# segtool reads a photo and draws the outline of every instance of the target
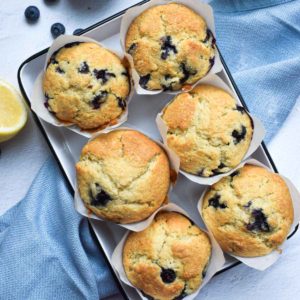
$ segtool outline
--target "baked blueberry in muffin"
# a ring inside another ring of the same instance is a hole
[[[175,3],[155,6],[146,10],[135,19],[130,26],[127,33],[125,42],[126,52],[132,56],[135,69],[140,77],[140,86],[149,90],[177,90],[181,89],[183,85],[189,85],[194,83],[206,75],[214,64],[215,50],[215,40],[212,33],[207,27],[206,23],[203,18],[191,9],[184,5]]]
[[[101,135],[87,143],[83,148],[79,162],[76,164],[78,191],[86,207],[98,216],[104,219],[123,224],[136,222],[144,219],[151,215],[154,211],[162,205],[166,199],[169,188],[170,180],[170,170],[168,157],[160,146],[140,132],[132,130],[117,130]]]
[[[123,264],[128,280],[149,299],[165,300],[170,299],[182,299],[186,296],[196,291],[202,283],[211,255],[211,246],[210,241],[206,233],[201,230],[186,217],[176,212],[159,212],[149,227],[140,232],[131,232],[128,236],[123,249]]]
[[[251,119],[245,110],[241,107],[236,105],[234,98],[229,94],[220,88],[210,85],[203,85],[197,86],[189,92],[179,94],[171,101],[163,111],[162,118],[168,128],[167,135],[167,145],[180,157],[180,168],[184,171],[196,175],[204,177],[208,177],[227,172],[238,165],[241,162],[247,151],[251,142],[253,131]]]
[[[224,251],[230,253],[240,256],[248,257],[252,257],[265,255],[276,249],[283,243],[287,236],[293,221],[293,207],[291,198],[288,187],[282,178],[277,174],[271,172],[264,168],[251,165],[246,165],[230,176],[225,177],[211,187],[204,197],[202,209],[202,215],[205,222]]]
[[[130,91],[130,84],[128,76],[123,75],[128,72],[120,59],[115,54],[95,43],[87,42],[73,42],[66,45],[54,53],[49,60],[43,79],[43,87],[45,95],[45,106],[51,112],[61,121],[78,125],[81,129],[96,129],[105,127],[111,124],[115,124],[117,120],[125,111],[127,98]]]

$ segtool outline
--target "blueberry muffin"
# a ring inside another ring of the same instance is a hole
[[[211,255],[211,246],[210,241],[206,233],[202,231],[187,218],[179,213],[173,212],[162,212],[157,214],[151,225],[142,232],[131,232],[127,238],[123,250],[123,264],[128,280],[149,299],[165,300],[174,299],[179,300],[196,291],[202,283]]]
[[[191,91],[177,95],[163,111],[162,118],[165,123],[168,127],[167,136],[167,145],[180,157],[180,168],[184,171],[196,175],[204,177],[208,177],[227,172],[238,165],[242,160],[248,149],[252,138],[253,128],[251,119],[243,107],[237,106],[233,97],[222,89],[209,85],[198,85]]]
[[[277,248],[283,243],[287,236],[293,222],[293,206],[289,190],[283,179],[277,174],[271,172],[261,167],[250,165],[245,165],[244,167],[224,178],[212,186],[203,199],[202,214],[204,221],[213,234],[224,251],[233,254],[244,257],[264,256]]]
[[[135,19],[130,26],[127,32],[125,44],[126,52],[132,56],[135,69],[140,77],[140,85],[144,88],[150,90],[177,90],[181,89],[183,85],[191,85],[206,75],[214,64],[215,52],[215,40],[212,33],[207,27],[206,23],[202,17],[185,5],[174,3],[155,6],[146,10]]]
[[[170,170],[168,157],[160,146],[144,135],[137,131],[131,130],[116,130],[109,133],[101,135],[96,138],[85,145],[82,151],[80,159],[76,165],[77,175],[77,182],[80,195],[87,208],[100,217],[114,222],[126,224],[140,221],[148,217],[158,208],[163,204],[167,197],[170,181]]]
[[[43,79],[43,87],[46,99],[45,106],[61,121],[78,125],[81,129],[96,129],[105,127],[108,125],[117,123],[117,119],[121,116],[127,105],[126,100],[130,91],[130,83],[127,71],[125,67],[118,56],[106,49],[95,43],[87,42],[82,43],[78,42],[66,44],[66,45],[54,53],[49,60]]]

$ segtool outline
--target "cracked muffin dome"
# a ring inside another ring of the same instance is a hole
[[[167,197],[170,181],[170,170],[168,157],[160,146],[140,132],[132,130],[116,130],[99,136],[86,144],[83,148],[79,162],[76,164],[77,176],[77,181],[79,193],[86,207],[98,216],[111,221],[124,224],[140,221],[148,217],[158,208],[163,204]]]
[[[211,231],[223,250],[226,252],[245,257],[263,256],[278,248],[285,240],[289,232],[293,219],[293,207],[291,198],[288,187],[282,178],[277,174],[271,172],[261,167],[250,165],[245,165],[244,167],[224,178],[212,186],[203,199],[202,215],[206,225]]]
[[[139,232],[131,232],[126,239],[123,250],[123,264],[128,280],[149,299],[161,300],[182,299],[197,290],[202,283],[211,255],[211,244],[208,236],[186,217],[176,212],[160,212],[156,216],[150,226],[143,231]]]
[[[118,119],[125,110],[127,104],[126,101],[130,91],[130,83],[127,70],[118,56],[106,49],[95,43],[89,42],[75,42],[67,44],[52,55],[48,63],[43,80],[43,87],[46,99],[45,106],[61,121],[78,125],[81,129],[96,129],[105,127],[112,124],[116,124]]]
[[[214,64],[215,52],[215,40],[212,33],[207,27],[206,23],[203,18],[191,9],[184,5],[175,3],[155,6],[146,10],[136,18],[131,24],[127,32],[125,43],[126,52],[132,56],[135,69],[140,77],[140,84],[144,89],[153,90],[179,90],[184,85],[191,85],[206,75]]]
[[[234,168],[240,163],[247,152],[252,138],[253,130],[252,120],[243,108],[236,105],[235,100],[230,94],[221,89],[211,85],[198,85],[191,91],[177,95],[163,111],[162,118],[168,128],[167,135],[167,145],[180,157],[180,168],[184,171],[196,175],[204,177],[208,177],[227,172]]]

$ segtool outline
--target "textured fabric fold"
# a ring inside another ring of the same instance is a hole
[[[236,12],[252,10],[271,7],[272,6],[274,6],[286,3],[295,0],[214,0],[213,3],[216,12],[217,11],[230,13],[232,12]]]
[[[299,78],[300,70],[300,1],[278,1],[274,0],[266,1],[223,1],[215,0],[210,3],[214,9],[218,45],[238,87],[252,114],[261,119],[267,130],[265,141],[268,143],[282,125],[295,104],[300,92]],[[253,10],[245,10],[245,7],[252,5]],[[235,13],[228,14],[229,7]],[[240,6],[240,11],[237,12],[237,2]],[[253,9],[259,7],[261,9]]]
[[[86,219],[79,215],[74,209],[73,198],[68,190],[67,185],[53,159],[49,159],[41,169],[25,198],[0,218],[0,299],[95,299],[103,298],[116,292],[115,283],[91,233]]]

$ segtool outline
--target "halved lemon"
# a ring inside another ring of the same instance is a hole
[[[25,103],[22,97],[18,91],[12,86],[6,82],[0,79],[0,142],[2,142],[10,139],[18,133],[24,126],[27,120],[27,108]]]

